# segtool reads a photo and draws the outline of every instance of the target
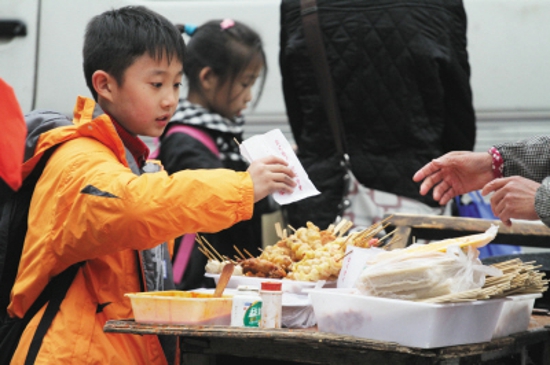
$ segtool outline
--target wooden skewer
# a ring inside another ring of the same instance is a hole
[[[222,262],[224,260],[220,261],[216,256],[204,243],[202,240],[203,238],[199,235],[198,234],[195,238],[195,241],[200,244],[198,248],[200,249],[202,248],[201,252],[207,256],[210,259],[214,261]]]
[[[250,256],[250,258],[254,258],[255,256],[253,255],[247,250],[243,248],[243,250],[246,254]]]
[[[235,137],[234,140],[239,147],[240,145],[240,143],[239,142]]]
[[[227,256],[224,255],[224,258],[228,261],[235,265],[239,264],[238,263],[238,262],[233,260]]]
[[[339,262],[340,261],[353,252],[353,250],[351,250],[349,251],[336,260],[336,262]]]
[[[381,238],[380,237],[379,241],[382,241],[387,238],[393,235],[397,230],[398,229],[396,229],[392,231]]]
[[[219,262],[217,258],[213,257],[210,252],[204,249],[204,248],[200,246],[199,245],[198,250],[205,255],[208,259],[212,261],[216,261]]]
[[[275,228],[277,236],[281,239],[284,239],[282,228],[280,222],[276,222],[275,224]]]
[[[240,257],[244,260],[246,259],[246,257],[239,249],[236,245],[233,245],[233,247],[237,252]]]
[[[210,244],[206,238],[202,237],[201,238],[208,246],[215,255],[220,258],[220,261],[223,262],[224,260],[222,255]]]
[[[343,226],[347,224],[348,221],[345,219],[341,219],[339,223],[334,227],[333,232],[336,236],[340,230]]]

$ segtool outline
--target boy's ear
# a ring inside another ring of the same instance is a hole
[[[205,91],[211,90],[215,88],[217,80],[217,77],[213,71],[212,68],[207,66],[207,67],[202,68],[199,74],[199,80],[202,87]]]
[[[96,70],[92,76],[92,84],[98,95],[98,97],[102,97],[102,98],[107,100],[112,101],[113,83],[117,83],[111,75],[106,72],[101,70]]]

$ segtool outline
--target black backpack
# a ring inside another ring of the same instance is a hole
[[[49,302],[48,306],[35,334],[28,353],[25,364],[33,364],[40,348],[41,342],[58,310],[60,305],[78,270],[82,263],[75,264],[51,280],[41,294],[29,309],[23,318],[10,318],[7,314],[7,307],[10,302],[10,295],[17,273],[27,229],[27,225],[30,202],[37,182],[40,177],[49,158],[54,151],[55,146],[46,151],[31,173],[24,181],[20,189],[16,192],[10,195],[0,209],[0,364],[9,364],[19,342],[21,335],[29,322],[40,309]],[[36,111],[26,116],[28,132],[27,143],[33,138],[47,130],[71,123],[63,114],[52,112],[40,112]],[[30,155],[26,154],[25,159],[32,157],[32,151]]]

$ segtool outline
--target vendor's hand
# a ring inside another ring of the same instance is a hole
[[[296,183],[293,179],[295,176],[294,172],[289,168],[287,162],[284,160],[274,156],[270,156],[252,162],[247,170],[250,174],[254,185],[254,201],[256,202],[277,191],[282,191],[286,193],[292,193]]]
[[[531,180],[518,176],[496,179],[488,183],[482,190],[482,195],[486,195],[493,192],[491,199],[491,206],[494,214],[507,226],[511,226],[511,218],[517,219],[538,220],[539,218],[535,210],[535,194],[541,184]]]
[[[480,189],[487,183],[493,179],[491,164],[492,164],[492,157],[488,153],[482,152],[457,151],[451,152],[431,161],[415,173],[412,179],[416,182],[422,181],[420,188],[420,195],[426,195],[433,187],[433,198],[442,205],[446,204],[455,196],[467,193],[471,191]]]

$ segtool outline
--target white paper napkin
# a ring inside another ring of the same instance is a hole
[[[278,204],[283,205],[298,201],[312,196],[320,194],[309,178],[303,167],[299,161],[288,141],[279,129],[274,129],[264,134],[252,136],[244,141],[240,144],[240,152],[249,162],[272,155],[283,159],[288,162],[289,167],[293,170],[296,175],[294,179],[297,184],[292,194],[281,192],[274,193],[273,197]]]

